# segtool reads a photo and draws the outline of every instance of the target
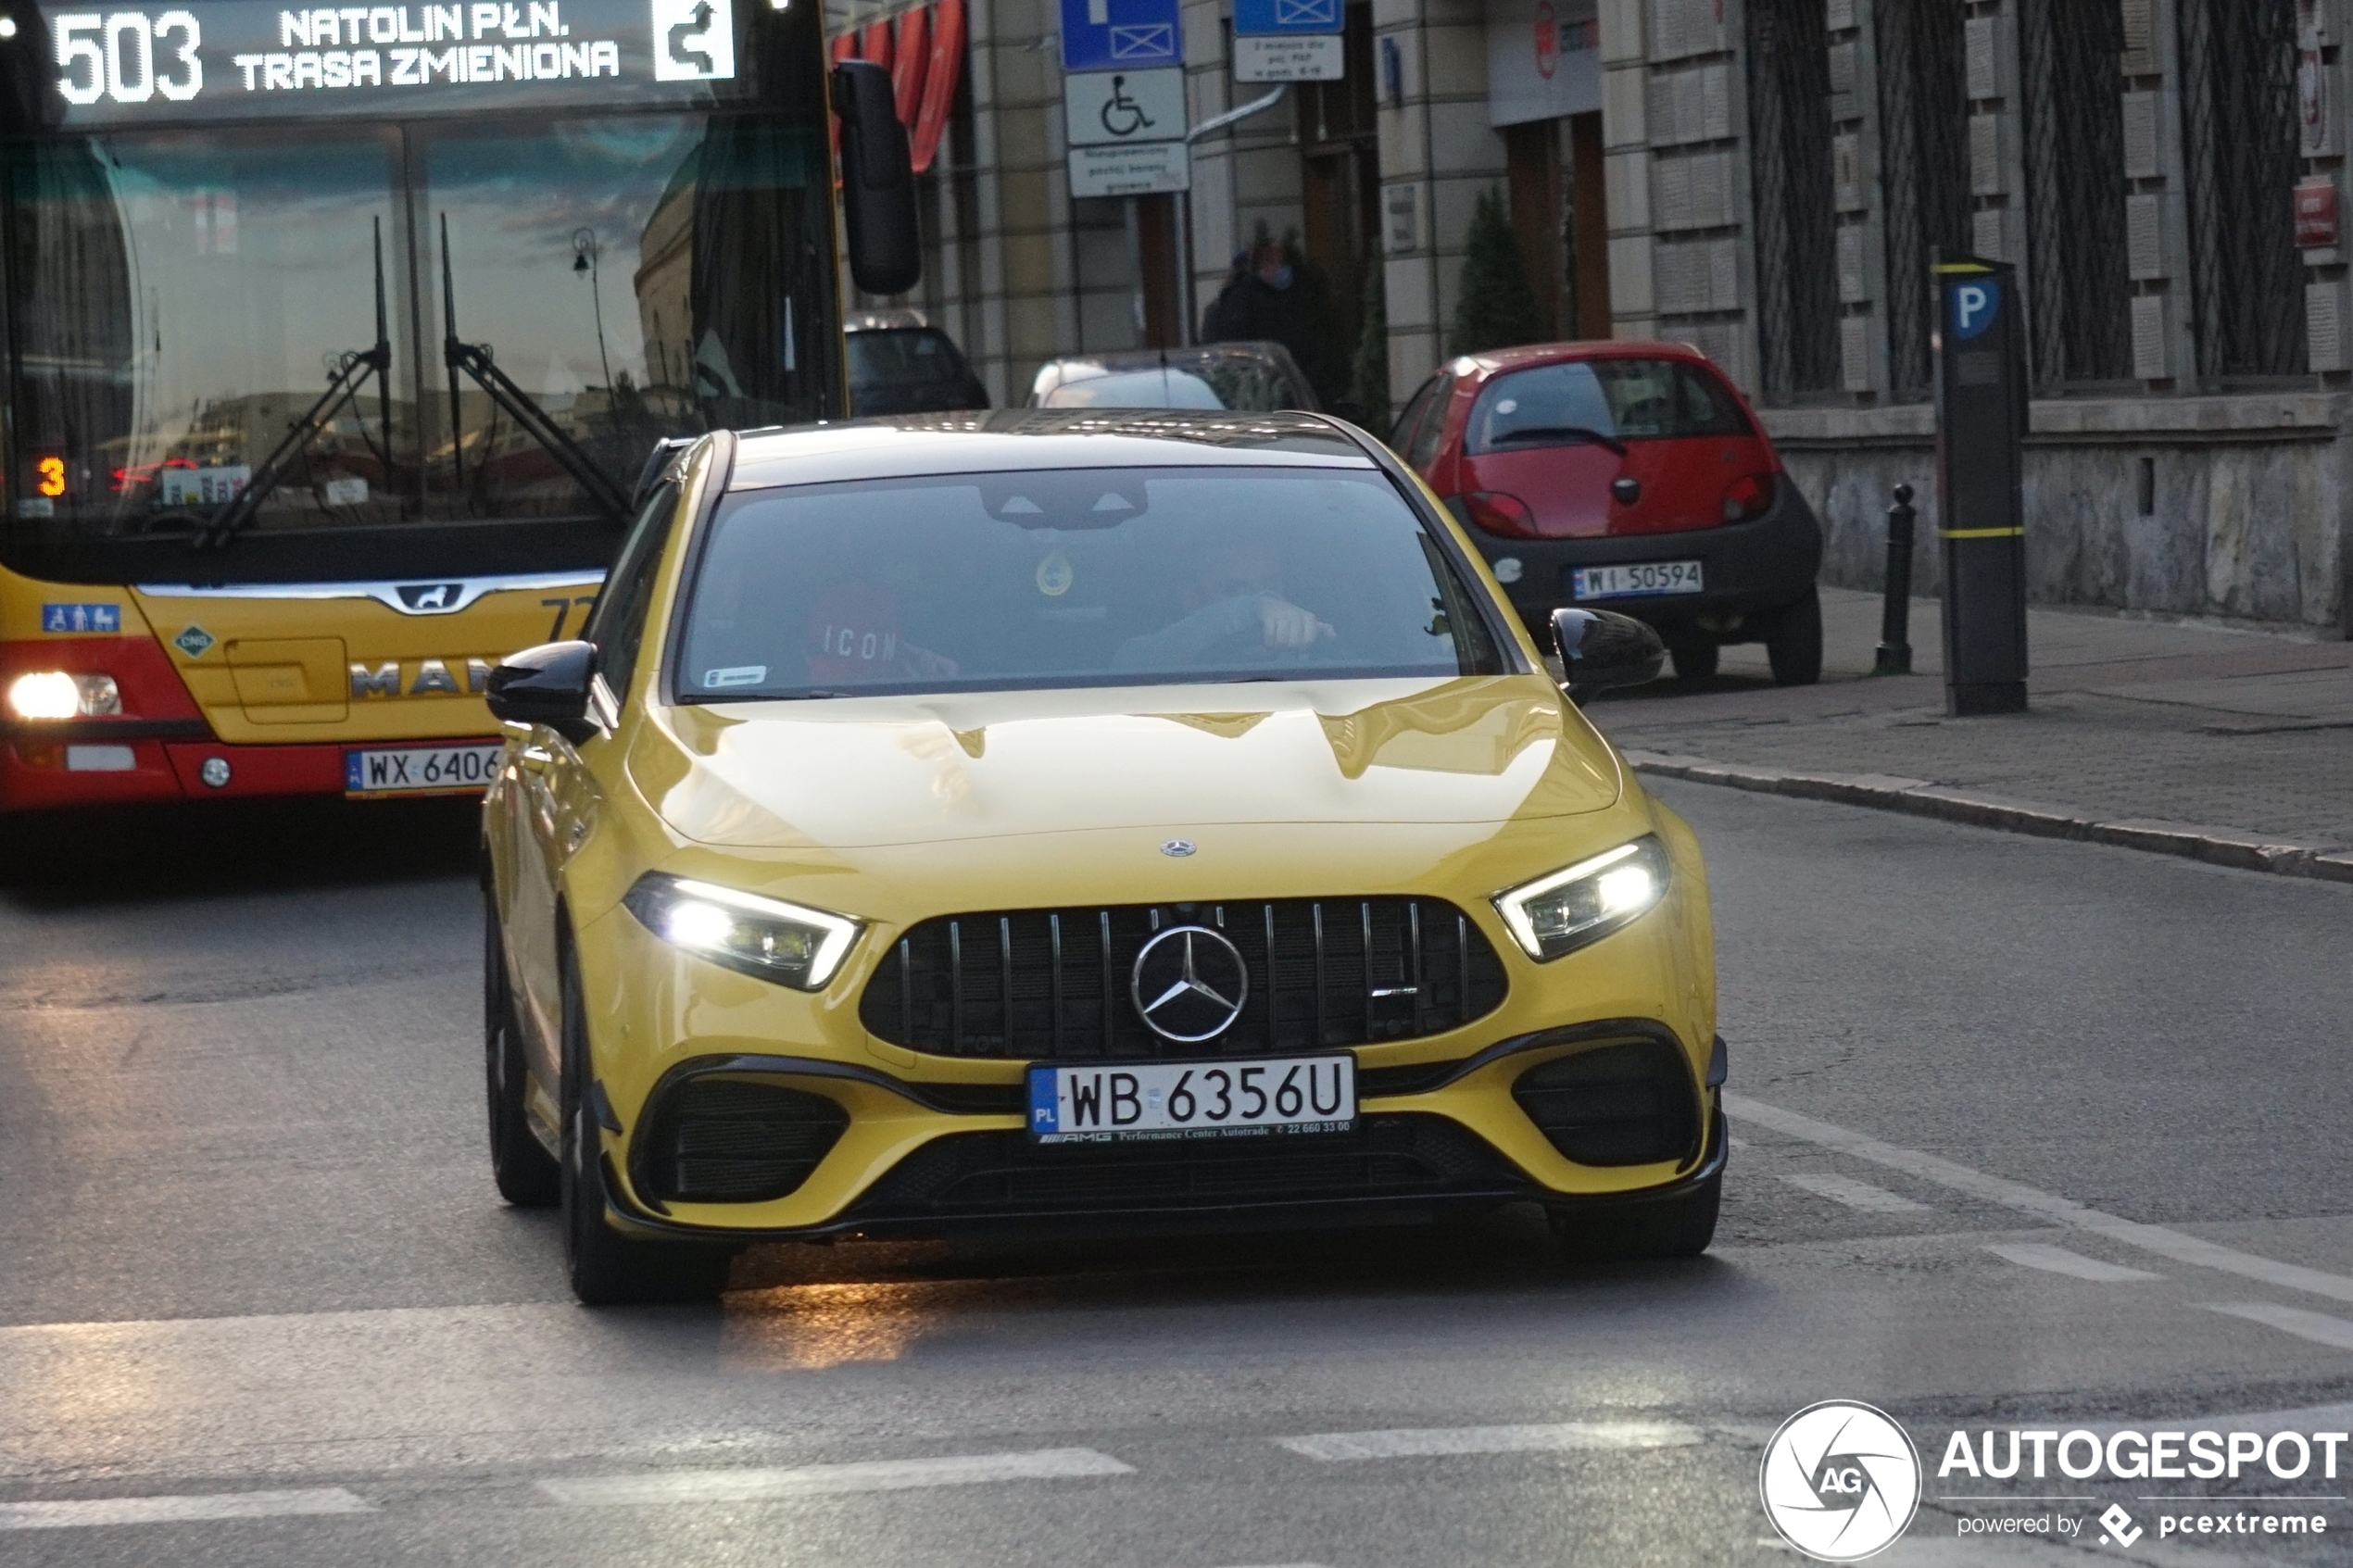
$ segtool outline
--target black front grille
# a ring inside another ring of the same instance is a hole
[[[1479,929],[1450,903],[1431,898],[1387,897],[995,912],[936,918],[913,926],[880,963],[862,996],[861,1021],[875,1036],[913,1050],[942,1055],[1055,1060],[1149,1060],[1302,1051],[1419,1037],[1456,1028],[1496,1009],[1508,988],[1501,960]],[[1185,924],[1214,927],[1233,941],[1250,974],[1247,1002],[1233,1024],[1213,1041],[1179,1046],[1148,1029],[1129,997],[1130,975],[1139,952],[1156,932]]]
[[[1597,1047],[1552,1061],[1522,1074],[1514,1086],[1515,1098],[1563,1157],[1589,1166],[1621,1166],[1682,1160],[1696,1152],[1699,1135],[1697,1091],[1689,1065],[1676,1049],[1657,1040],[1640,1040]]]
[[[640,1189],[658,1201],[744,1202],[770,1200],[788,1195],[802,1185],[846,1129],[849,1118],[841,1106],[828,1098],[775,1084],[712,1076],[692,1078],[659,1097],[639,1138],[635,1164]]]
[[[1006,1217],[1141,1209],[1182,1209],[1346,1198],[1512,1196],[1526,1181],[1478,1136],[1448,1119],[1419,1113],[1370,1117],[1354,1133],[1279,1137],[1173,1140],[1114,1145],[1040,1146],[1015,1131],[947,1135],[922,1147],[885,1176],[858,1206],[861,1218],[875,1221],[985,1215]]]

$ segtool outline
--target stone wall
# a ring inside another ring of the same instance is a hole
[[[2349,481],[2346,397],[2297,392],[2172,399],[2057,400],[2033,404],[2024,472],[2030,595],[2036,602],[2101,606],[2129,611],[2263,621],[2341,636],[2353,634],[2353,597],[2347,596]],[[1876,591],[1882,586],[1886,511],[1894,483],[1911,483],[1920,516],[1913,589],[1924,595],[1940,591],[1931,409],[1913,406],[1874,409],[1779,409],[1762,413],[1793,478],[1821,515],[1826,532],[1824,582]]]

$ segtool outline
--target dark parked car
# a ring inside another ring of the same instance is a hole
[[[1321,411],[1314,391],[1289,352],[1279,343],[1245,341],[1176,349],[1130,351],[1059,359],[1042,367],[1033,383],[1029,406],[1048,408],[1146,408],[1264,412],[1281,410]]]
[[[947,333],[911,311],[880,318],[852,319],[846,335],[851,409],[858,417],[989,408],[988,394]]]
[[[1611,341],[1535,345],[1464,358],[1441,368],[1411,398],[1391,434],[1391,445],[1464,521],[1522,617],[1537,628],[1561,605],[1601,606],[1642,619],[1658,630],[1683,678],[1712,675],[1724,643],[1764,642],[1776,683],[1803,685],[1819,678],[1822,628],[1816,583],[1822,549],[1821,527],[1743,399],[1705,356],[1680,344]]]

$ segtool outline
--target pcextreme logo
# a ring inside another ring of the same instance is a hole
[[[1826,1400],[1808,1407],[1788,1419],[1767,1443],[1760,1471],[1760,1490],[1765,1512],[1780,1536],[1802,1554],[1824,1562],[1854,1562],[1877,1554],[1902,1536],[1913,1519],[1920,1499],[1922,1472],[1917,1451],[1905,1429],[1874,1406],[1848,1400]]]

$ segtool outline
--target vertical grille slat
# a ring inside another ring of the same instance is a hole
[[[1279,899],[1236,907],[1205,904],[970,912],[919,922],[887,950],[861,998],[861,1022],[879,1038],[920,1052],[963,1057],[1080,1061],[1271,1055],[1421,1037],[1458,1028],[1495,1010],[1507,995],[1507,978],[1498,951],[1460,909],[1439,899],[1387,896],[1337,900]],[[1234,943],[1250,975],[1245,1007],[1223,1036],[1183,1047],[1151,1031],[1127,997],[1135,958],[1154,933],[1188,923],[1219,931]],[[963,928],[975,922],[995,926],[993,963],[984,937],[968,956]]]

